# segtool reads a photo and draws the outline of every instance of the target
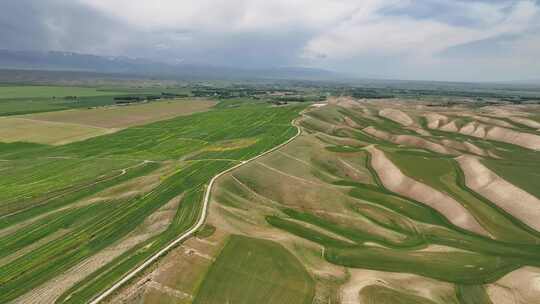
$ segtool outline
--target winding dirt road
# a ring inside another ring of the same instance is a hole
[[[161,250],[149,258],[142,264],[124,276],[122,279],[90,301],[89,304],[97,304],[106,298],[142,271],[147,267],[174,247],[185,240],[193,236],[193,235],[204,223],[207,215],[211,191],[215,181],[220,177],[248,163],[258,159],[286,145],[298,137],[301,133],[301,128],[296,123],[296,119],[291,122],[291,125],[297,128],[297,134],[281,144],[248,160],[242,162],[214,176],[210,181],[205,193],[202,210],[200,217],[196,224],[190,229],[181,235]],[[300,113],[302,118],[304,111]]]

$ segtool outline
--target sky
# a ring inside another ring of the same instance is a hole
[[[0,3],[0,49],[23,50],[57,50],[99,55],[139,57],[171,63],[203,64],[247,68],[285,67],[289,66],[322,68],[358,77],[371,78],[468,81],[540,80],[540,0],[312,0],[4,0]]]

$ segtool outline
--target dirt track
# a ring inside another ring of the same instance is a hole
[[[290,123],[297,128],[297,133],[292,137],[283,143],[248,160],[242,162],[218,174],[211,179],[205,193],[200,217],[196,224],[190,229],[181,235],[164,248],[149,258],[142,264],[124,276],[123,278],[101,294],[96,296],[89,304],[97,304],[113,293],[130,280],[137,275],[147,267],[156,261],[160,257],[166,253],[171,249],[180,243],[189,238],[204,224],[207,214],[212,188],[216,180],[223,175],[272,152],[288,144],[301,134],[301,129],[296,124],[295,119]]]

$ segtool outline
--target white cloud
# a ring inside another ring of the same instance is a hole
[[[25,0],[0,2],[0,23],[8,25],[0,29],[0,43],[15,48],[46,48],[103,54],[137,56],[169,61],[180,58],[186,62],[207,63],[215,65],[239,65],[246,67],[304,65],[377,75],[398,75],[409,78],[424,78],[439,73],[439,79],[445,77],[445,73],[459,65],[465,70],[472,70],[480,63],[490,60],[490,71],[507,71],[512,63],[521,68],[511,69],[515,75],[537,73],[539,67],[536,63],[540,36],[540,2],[530,0],[275,0]],[[489,54],[490,42],[506,36],[511,36],[497,52]],[[482,47],[469,51],[481,41]],[[447,54],[457,48],[452,57]]]
[[[438,0],[433,2],[453,7],[453,12],[459,17],[477,21],[477,26],[450,24],[441,20],[425,18],[421,19],[405,15],[383,15],[380,10],[394,8],[409,9],[414,13],[415,1],[381,0],[231,0],[207,0],[189,1],[167,0],[77,0],[124,22],[133,27],[147,31],[181,31],[231,34],[248,32],[273,33],[282,33],[304,31],[312,33],[312,38],[305,47],[303,58],[319,58],[323,57],[338,59],[367,54],[374,51],[378,54],[417,54],[422,57],[430,55],[450,47],[503,34],[514,33],[525,30],[538,15],[538,6],[531,0],[515,2],[489,2]]]
[[[539,9],[533,1],[521,1],[511,8],[510,12],[503,16],[501,11],[504,7],[499,4],[479,4],[471,3],[470,11],[465,3],[460,4],[468,15],[473,12],[484,18],[481,26],[474,27],[463,25],[453,25],[433,19],[417,19],[407,16],[388,16],[380,15],[376,12],[370,15],[362,15],[343,22],[337,26],[328,30],[313,38],[306,46],[304,56],[306,58],[318,58],[323,54],[326,58],[341,60],[350,57],[363,56],[371,54],[384,55],[407,55],[418,58],[425,58],[433,55],[450,47],[495,37],[505,34],[519,34],[538,23]]]
[[[78,0],[83,3],[124,21],[135,27],[150,29],[164,29],[179,28],[189,30],[198,30],[220,32],[249,31],[263,30],[286,31],[292,27],[309,28],[322,28],[340,20],[355,9],[357,1],[349,0],[337,0],[333,1],[317,0],[205,0],[192,1],[160,0],[149,1],[145,0]]]

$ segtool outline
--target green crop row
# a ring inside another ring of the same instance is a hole
[[[175,197],[182,195],[183,199],[172,222],[165,231],[132,248],[83,280],[62,296],[62,301],[77,303],[87,301],[97,293],[115,282],[135,266],[140,264],[193,225],[199,216],[204,190],[213,176],[243,160],[248,159],[263,152],[293,136],[297,130],[289,124],[303,107],[270,107],[261,105],[214,110],[124,130],[120,132],[58,147],[36,145],[16,144],[0,145],[0,155],[11,163],[27,164],[13,169],[12,183],[15,189],[9,196],[16,199],[25,190],[21,182],[25,180],[36,180],[44,185],[43,190],[37,191],[20,212],[11,214],[0,219],[0,226],[6,228],[21,223],[26,225],[0,238],[1,256],[12,256],[32,244],[39,244],[37,248],[15,257],[10,263],[0,266],[0,302],[10,301],[53,278],[94,255],[119,242],[140,226],[146,218]],[[137,166],[142,160],[180,161],[181,166],[179,170],[163,179],[157,187],[141,196],[70,207],[74,203],[92,194],[135,177],[148,174],[159,165],[151,161]],[[219,150],[204,150],[208,146],[214,146],[220,142],[244,138],[255,139],[252,144],[243,147]],[[125,174],[120,174],[119,168],[128,168]],[[82,162],[86,165],[81,173],[79,166]],[[59,232],[63,233],[61,237],[54,237]],[[77,177],[82,174],[84,179]]]

